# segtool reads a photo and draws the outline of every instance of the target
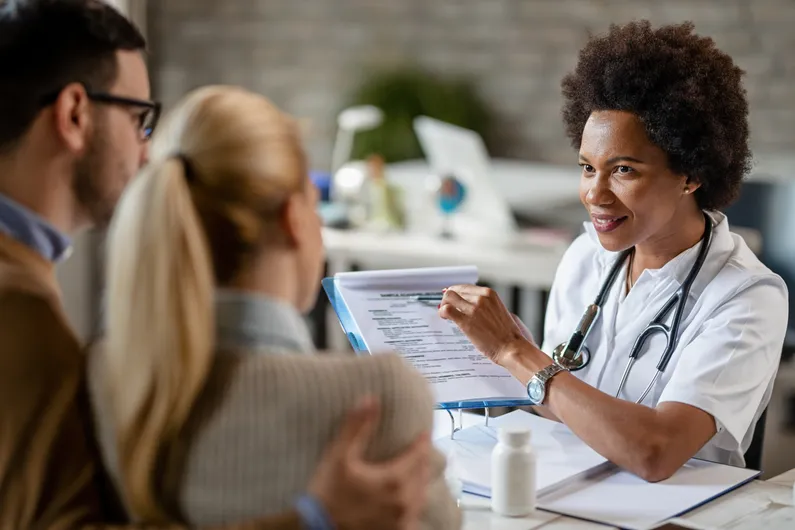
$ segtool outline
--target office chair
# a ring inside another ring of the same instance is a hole
[[[724,211],[727,216],[730,226],[748,227],[759,231],[762,237],[762,250],[759,260],[784,279],[790,294],[788,341],[784,345],[781,362],[787,362],[795,350],[795,344],[792,340],[795,334],[795,236],[795,179],[772,178],[753,180],[744,183],[739,199]],[[766,409],[759,420],[750,446],[745,456],[747,468],[761,469],[767,413]]]
[[[730,226],[748,227],[759,231],[762,237],[762,251],[759,259],[768,267],[783,278],[790,293],[789,323],[790,337],[795,333],[795,279],[795,206],[795,179],[761,180],[744,182],[739,199],[724,211],[728,218]],[[791,347],[788,343],[785,347],[788,354]]]
[[[745,460],[745,466],[749,469],[762,470],[762,457],[767,415],[767,409],[765,409],[757,422],[751,443],[744,456]]]

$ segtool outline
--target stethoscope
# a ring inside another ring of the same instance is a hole
[[[666,346],[657,365],[657,371],[645,391],[635,403],[641,403],[664,372],[676,348],[679,334],[679,329],[690,290],[693,283],[706,259],[711,244],[713,228],[712,221],[706,213],[704,234],[696,260],[684,282],[637,338],[630,352],[628,361],[616,394],[618,398],[625,385],[631,370],[645,342],[655,333],[662,333],[666,340]],[[554,361],[570,371],[577,371],[587,366],[591,360],[591,353],[584,343],[600,313],[609,292],[624,263],[634,250],[634,247],[622,252],[612,266],[594,302],[587,307],[576,329],[567,342],[562,343],[555,348],[552,355]],[[664,323],[673,307],[676,307],[670,327]]]

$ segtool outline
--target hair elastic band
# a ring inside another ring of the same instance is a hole
[[[178,153],[174,156],[183,164],[186,181],[191,184],[196,183],[196,176],[194,166],[186,154]]]

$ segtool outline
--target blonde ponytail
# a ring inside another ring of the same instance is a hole
[[[119,204],[108,235],[107,320],[103,363],[107,381],[107,398],[114,414],[116,455],[122,492],[132,515],[143,523],[155,523],[179,519],[179,514],[164,501],[180,471],[179,444],[181,432],[205,382],[214,352],[214,287],[228,285],[265,245],[280,242],[278,230],[272,230],[287,198],[306,189],[307,176],[305,159],[293,121],[260,95],[239,88],[214,86],[199,89],[186,96],[164,119],[151,145],[152,164],[130,184]],[[172,156],[184,152],[189,163]]]
[[[109,388],[115,419],[120,476],[126,501],[137,519],[148,522],[164,522],[177,516],[161,502],[162,475],[159,471],[161,461],[176,440],[205,381],[211,363],[214,338],[213,269],[205,234],[192,198],[185,165],[179,158],[171,158],[145,170],[125,192],[110,228],[108,249],[106,362]]]

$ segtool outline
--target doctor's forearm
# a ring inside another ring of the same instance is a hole
[[[699,441],[687,440],[687,433],[681,436],[676,426],[658,409],[653,409],[615,398],[600,391],[581,381],[571,374],[563,372],[557,375],[550,381],[545,406],[586,443],[605,458],[647,480],[656,481],[667,478],[686,462],[700,448]],[[512,356],[504,364],[524,385],[538,371],[549,364],[549,359],[540,352],[525,351]]]
[[[660,423],[656,410],[619,399],[604,393],[581,381],[569,373],[562,373],[551,381],[546,406],[576,434],[591,447],[609,460],[647,480],[654,481],[665,479],[686,461],[687,457],[681,458],[681,462],[671,462],[671,455],[665,455],[670,449],[664,427]]]

